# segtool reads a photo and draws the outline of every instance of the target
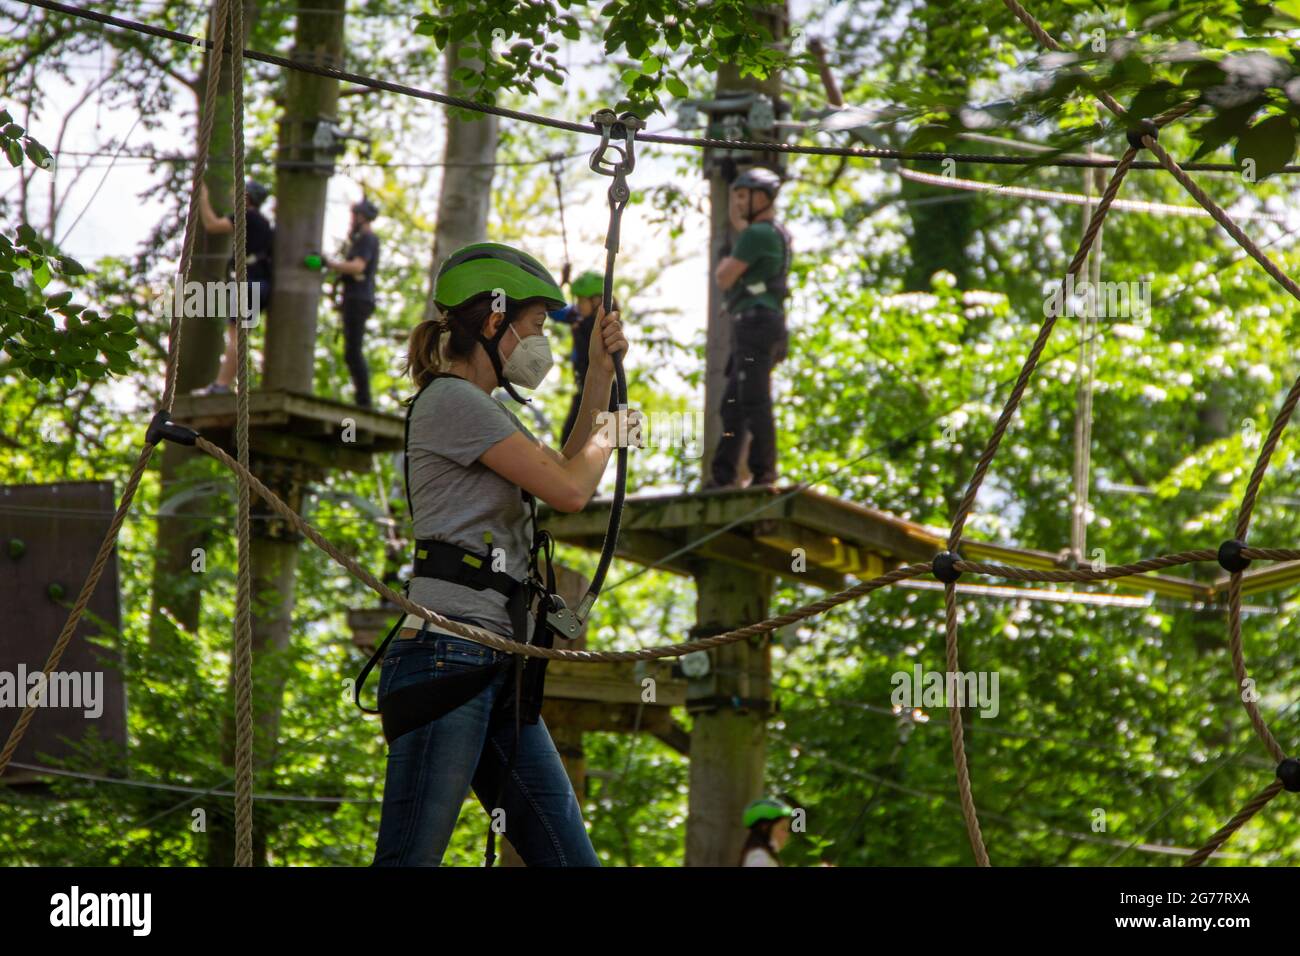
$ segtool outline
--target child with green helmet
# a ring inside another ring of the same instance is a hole
[[[534,496],[561,512],[579,512],[596,491],[617,438],[627,429],[604,427],[614,375],[613,355],[628,349],[617,312],[595,316],[577,428],[559,452],[537,439],[505,404],[490,394],[499,386],[522,402],[516,389],[538,389],[553,363],[544,327],[548,310],[565,305],[563,293],[544,265],[520,250],[497,243],[475,243],[453,253],[440,267],[435,286],[436,318],[420,323],[410,335],[406,369],[419,391],[407,406],[406,479],[416,547],[409,598],[450,618],[522,642],[531,640],[526,605],[536,573],[538,549],[531,520]],[[506,654],[408,615],[396,628],[380,672],[379,705],[390,746],[375,865],[439,865],[466,797],[471,789],[527,865],[598,866],[573,790],[544,722],[516,697],[516,686],[529,686]],[[384,702],[436,703],[414,726]]]
[[[752,802],[745,808],[742,821],[748,832],[742,851],[739,866],[780,866],[778,855],[788,840],[790,833],[789,821],[793,814],[793,808],[783,801],[774,797],[764,796]]]
[[[602,303],[604,283],[604,275],[595,271],[584,271],[570,283],[570,292],[573,300],[571,304],[549,313],[551,320],[570,326],[572,332],[572,347],[570,353],[570,361],[574,372],[575,390],[568,414],[561,433],[561,443],[567,442],[577,421],[588,363],[588,355],[591,333],[594,326],[596,314]],[[613,304],[613,311],[620,311],[616,300]]]

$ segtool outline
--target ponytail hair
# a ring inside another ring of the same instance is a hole
[[[408,353],[403,369],[403,374],[409,374],[416,387],[421,388],[453,361],[471,359],[488,318],[493,314],[493,305],[498,293],[489,291],[478,295],[451,309],[438,308],[438,318],[420,322],[411,332],[408,342]],[[505,317],[501,332],[518,317],[524,307],[539,299],[518,300],[507,299]]]

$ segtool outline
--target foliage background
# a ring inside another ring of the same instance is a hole
[[[890,167],[797,156],[782,200],[799,242],[790,355],[775,383],[785,478],[941,528],[946,524],[1041,319],[1044,283],[1060,277],[1082,231],[1078,207],[908,190]],[[1196,847],[1273,775],[1236,699],[1220,613],[1158,603],[1144,610],[963,598],[963,667],[1000,672],[1001,715],[970,722],[966,746],[990,854],[1003,865],[1176,864],[1159,846]],[[1218,543],[1230,530],[1260,435],[1298,372],[1294,304],[1208,220],[1113,213],[1106,223],[1104,279],[1152,283],[1150,319],[1105,322],[1098,340],[1090,543],[1114,561]],[[912,724],[890,712],[891,673],[943,666],[942,601],[934,592],[892,589],[830,613],[778,639],[773,656],[780,712],[770,727],[769,786],[807,808],[809,830],[792,841],[784,860],[795,865],[966,865],[972,861],[958,811],[944,711]],[[302,555],[279,755],[258,777],[258,793],[348,798],[342,805],[259,801],[274,864],[363,866],[371,856],[383,779],[383,740],[346,700],[343,683],[361,664],[343,621],[373,598],[310,547]],[[152,194],[170,208],[148,242],[64,277],[78,300],[134,316],[139,342],[129,376],[39,380],[0,365],[0,483],[124,478],[159,392],[165,330],[144,306],[143,291],[177,247],[185,165],[160,162]],[[119,545],[124,627],[103,637],[122,650],[129,688],[130,753],[114,772],[136,780],[205,788],[229,784],[218,751],[234,594],[234,542],[228,534],[208,557],[202,629],[163,655],[147,645],[148,584],[159,490],[147,480]],[[867,133],[902,142],[927,122],[953,137],[961,103],[988,103],[1031,70],[1032,40],[995,5],[860,4],[804,9],[806,30],[835,23],[835,63],[849,103],[900,107]],[[205,856],[189,812],[230,813],[230,800],[63,779],[45,797],[0,788],[0,858],[12,864],[195,865]],[[967,533],[1056,552],[1068,543],[1078,328],[1062,322],[1000,451]],[[684,223],[700,215],[697,156],[668,152],[674,175],[638,189],[634,202],[654,207],[655,239],[627,243],[618,292],[637,321],[632,401],[649,412],[697,408],[703,325],[662,287],[664,272],[701,252],[683,245]],[[4,97],[21,123],[51,147],[60,138],[42,86],[104,43],[116,59],[103,94],[155,131],[159,113],[191,109],[160,72],[194,70],[186,53],[51,18],[27,21],[19,3],[2,9],[26,29],[3,31]],[[654,739],[592,734],[586,738],[591,837],[606,864],[678,865],[684,849],[687,764]],[[385,215],[384,307],[369,341],[376,392],[391,409],[407,391],[396,370],[402,337],[422,311],[430,223],[418,197],[438,171],[371,167],[353,173],[380,197]],[[538,73],[524,96],[502,75],[489,93],[500,102],[551,114],[634,95],[707,95],[717,49],[664,47],[649,26],[645,37],[611,49],[582,86]],[[606,592],[590,643],[620,648],[679,639],[693,618],[691,582],[650,571]],[[1296,737],[1295,603],[1290,592],[1251,597],[1271,612],[1246,618],[1246,656],[1282,743]],[[331,477],[310,500],[309,518],[352,553],[382,564],[384,531],[358,503],[393,495],[400,478],[386,459],[374,476]],[[349,12],[349,55],[383,77],[427,84],[438,52],[417,30],[396,53],[385,40],[417,11],[376,0]],[[1002,112],[998,133],[1074,146],[1082,135],[1118,155],[1122,131],[1103,125],[1067,63],[1058,103]],[[511,242],[554,234],[556,213],[548,167],[500,166],[495,183],[492,238]],[[348,102],[349,122],[374,137],[376,162],[400,159],[434,133],[424,105],[363,95]],[[1284,546],[1300,538],[1295,510],[1296,438],[1285,434],[1263,489],[1250,540]],[[1228,863],[1291,863],[1297,853],[1294,809],[1281,798],[1230,843]],[[1190,40],[1215,51],[1257,39],[1239,4],[1219,3],[1204,17],[1163,21],[1143,42]],[[1200,180],[1226,208],[1286,211],[1287,181],[1211,176]],[[1061,3],[1052,29],[1125,31],[1163,5],[1142,2],[1106,14],[1091,4]],[[23,188],[0,199],[0,214],[52,240],[54,217],[29,166]],[[273,141],[276,74],[252,63],[250,141],[265,160]],[[634,457],[632,491],[694,483],[695,463],[678,453]],[[517,159],[575,146],[551,132],[507,124],[498,156]],[[317,390],[330,395],[348,381],[329,315],[317,351]],[[1079,191],[1078,170],[1013,172],[997,167],[957,173],[1003,183],[1023,174],[1040,188]],[[574,3],[588,45],[606,22],[658,23],[631,1],[600,11]],[[481,853],[482,814],[468,803],[447,862],[472,865]],[[1160,173],[1132,172],[1123,196],[1187,204],[1176,183]],[[272,6],[258,20],[252,46],[274,50],[288,41],[291,12]],[[817,78],[795,67],[785,75],[794,112],[825,107]],[[233,531],[234,485],[212,465],[194,477],[223,483],[206,520]],[[165,0],[153,6],[103,5],[180,27],[195,20],[191,5]],[[1250,228],[1292,272],[1294,225]],[[932,270],[924,252],[958,230],[964,238],[949,269]],[[1175,157],[1196,151],[1193,122],[1161,137]],[[780,586],[775,611],[803,604],[817,589]],[[562,422],[568,399],[564,386],[542,396],[551,423]],[[1269,35],[1266,49],[1291,55],[1284,28]],[[1159,77],[1159,67],[1117,91],[1132,95]],[[593,556],[565,550],[562,560],[590,571]],[[638,61],[662,88],[628,80]],[[91,748],[73,766],[103,766]],[[450,4],[448,15],[474,15],[475,6]],[[618,563],[614,583],[639,569]]]

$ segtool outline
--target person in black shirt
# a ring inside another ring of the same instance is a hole
[[[337,260],[326,257],[323,265],[340,273],[343,278],[342,303],[341,307],[345,348],[344,355],[355,388],[357,406],[371,407],[368,366],[362,348],[365,324],[375,309],[375,278],[379,255],[379,240],[370,225],[378,215],[378,208],[364,198],[351,207],[350,245],[345,259]]]
[[[250,179],[245,186],[246,206],[246,246],[248,283],[257,285],[259,312],[264,312],[269,304],[273,279],[272,256],[274,227],[259,209],[269,196],[269,188]],[[235,379],[237,360],[236,310],[232,309],[228,321],[226,348],[216,381],[199,392],[206,394],[228,393]],[[235,226],[234,214],[222,218],[213,211],[207,186],[204,182],[200,190],[199,212],[205,229],[209,234],[232,234]],[[231,277],[235,276],[235,265],[233,257],[228,261],[228,270]]]

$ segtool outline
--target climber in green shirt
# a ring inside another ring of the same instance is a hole
[[[746,431],[751,435],[748,460],[753,485],[774,485],[777,479],[775,429],[770,391],[771,368],[785,357],[788,340],[784,312],[790,257],[790,237],[775,220],[775,201],[781,182],[775,171],[762,167],[752,167],[733,179],[730,192],[730,212],[733,228],[739,233],[732,249],[720,260],[715,274],[734,333],[721,409],[722,435],[712,461],[712,473],[705,488],[733,487]]]

